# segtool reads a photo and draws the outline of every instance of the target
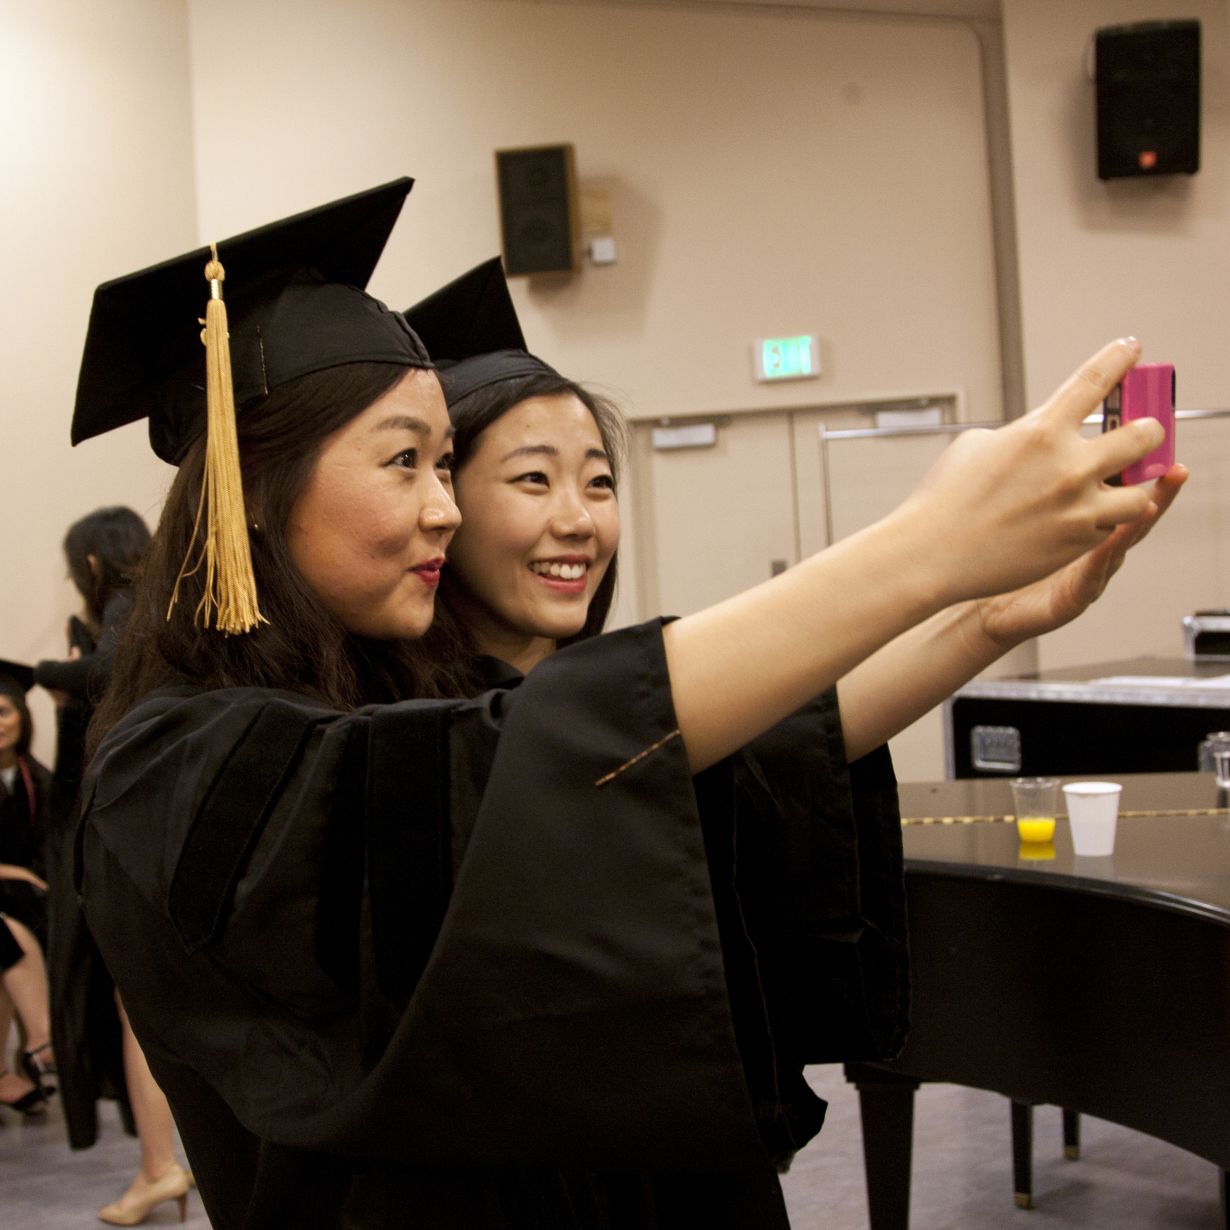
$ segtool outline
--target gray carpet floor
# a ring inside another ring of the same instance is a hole
[[[1222,1230],[1218,1172],[1210,1164],[1146,1136],[1087,1117],[1082,1120],[1082,1157],[1075,1162],[1063,1159],[1059,1111],[1040,1107],[1034,1115],[1034,1209],[1017,1210],[1012,1197],[1008,1103],[998,1096],[951,1086],[925,1086],[916,1101],[911,1230],[1067,1230]],[[101,1139],[93,1149],[73,1153],[66,1147],[63,1120],[55,1107],[40,1123],[4,1111],[0,1134],[0,1227],[4,1230],[56,1230],[99,1225],[94,1211],[125,1189],[136,1165],[136,1143],[122,1133],[112,1107],[106,1106]],[[867,1230],[867,1216],[857,1098],[836,1066],[809,1069],[809,1080],[831,1104],[826,1128],[798,1158],[783,1181],[794,1230]],[[209,1223],[195,1194],[190,1199],[187,1230],[207,1230]],[[179,1225],[174,1204],[158,1208],[146,1226]]]

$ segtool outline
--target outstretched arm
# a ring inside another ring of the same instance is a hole
[[[1054,572],[1104,543],[1120,525],[1135,523],[1149,509],[1149,492],[1136,488],[1111,488],[1103,481],[1155,448],[1163,438],[1160,424],[1146,418],[1091,440],[1080,436],[1080,424],[1139,357],[1139,344],[1130,339],[1108,344],[1076,372],[1041,408],[997,431],[968,431],[948,448],[919,487],[887,518],[802,562],[784,574],[716,606],[668,625],[664,633],[674,704],[694,772],[727,755],[831,685],[893,639],[954,604],[1015,590]]]
[[[1103,543],[1040,581],[1008,593],[969,601],[943,611],[900,636],[864,661],[839,682],[843,731],[848,759],[857,759],[912,723],[1013,647],[1071,622],[1097,600],[1134,545],[1143,539],[1173,501],[1189,472],[1178,464],[1154,484],[1149,505],[1138,520],[1119,526]]]

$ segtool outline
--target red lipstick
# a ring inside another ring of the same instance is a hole
[[[425,562],[410,569],[416,575],[428,586],[433,588],[439,585],[442,568],[444,564],[444,557],[439,557]]]

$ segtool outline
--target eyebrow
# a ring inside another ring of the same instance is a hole
[[[396,415],[380,420],[370,429],[374,433],[389,430],[406,430],[424,437],[431,437],[432,429],[426,421],[414,416]],[[455,433],[451,424],[445,433],[444,439],[451,439]]]
[[[511,451],[502,458],[500,462],[506,462],[517,457],[529,455],[544,455],[558,458],[559,451],[554,445],[540,444],[522,446]],[[603,460],[609,464],[610,459],[605,450],[597,448],[586,449],[585,458]]]

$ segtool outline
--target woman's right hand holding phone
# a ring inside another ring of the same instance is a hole
[[[1105,481],[1157,447],[1164,433],[1156,420],[1144,419],[1091,439],[1081,435],[1081,425],[1138,359],[1141,347],[1132,339],[1111,343],[1086,362],[1042,407],[997,431],[968,430],[949,448],[906,501],[887,517],[751,590],[669,625],[663,632],[677,720],[694,772],[732,751],[865,662],[869,666],[843,694],[843,713],[852,700],[865,735],[848,738],[848,749],[874,745],[884,730],[898,729],[902,712],[933,704],[976,669],[987,647],[963,647],[968,601],[1011,592],[1055,573],[1109,540],[1119,525],[1147,528],[1151,494],[1145,488],[1111,487]],[[907,680],[915,680],[906,704],[884,705],[883,695],[901,696]],[[1109,560],[1137,531],[1131,529],[1105,550]],[[881,654],[892,641],[901,651]]]
[[[1138,359],[1141,350],[1134,338],[1112,342],[1087,361],[1042,406],[1001,429],[966,431],[942,456],[917,489],[892,516],[913,518],[915,533],[928,526],[937,538],[928,553],[939,560],[938,584],[946,588],[939,605],[1014,589],[1055,571],[1101,543],[1120,525],[1136,521],[1146,512],[1151,497],[1145,488],[1107,486],[1106,481],[1160,445],[1164,430],[1154,419],[1143,419],[1092,439],[1081,436],[1080,426]]]

